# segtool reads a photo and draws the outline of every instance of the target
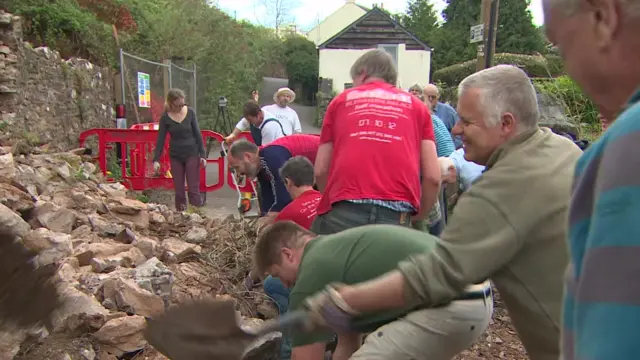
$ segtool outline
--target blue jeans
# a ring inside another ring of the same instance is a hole
[[[332,204],[332,208],[329,212],[317,216],[312,225],[311,230],[314,234],[323,235],[334,234],[352,228],[372,224],[390,224],[411,227],[411,215],[408,213],[401,213],[381,206],[370,204],[358,204],[345,201],[341,201],[336,203]]]
[[[263,288],[265,293],[276,305],[280,314],[284,314],[288,311],[290,290],[286,288],[280,280],[269,275],[263,282]],[[291,347],[290,336],[283,331],[283,334],[280,352],[280,360],[289,360],[291,356]]]

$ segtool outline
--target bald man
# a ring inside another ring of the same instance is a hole
[[[437,86],[433,84],[429,84],[423,88],[424,97],[427,104],[435,115],[437,115],[444,123],[450,133],[458,119],[458,115],[455,109],[451,106],[445,103],[439,102],[440,92]],[[462,142],[460,138],[456,136],[453,137],[455,148],[458,149],[462,146]]]

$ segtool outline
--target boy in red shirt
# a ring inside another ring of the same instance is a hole
[[[344,91],[332,100],[325,114],[321,132],[320,144],[315,162],[316,184],[323,195],[318,208],[318,215],[311,229],[316,234],[331,234],[357,226],[380,223],[410,226],[412,215],[422,219],[435,203],[439,193],[440,177],[432,122],[428,108],[420,99],[396,87],[398,75],[393,58],[382,49],[368,51],[358,59],[351,68],[351,76],[355,87]]]
[[[303,156],[295,156],[287,161],[279,171],[280,177],[284,183],[287,190],[293,200],[276,216],[275,221],[291,220],[306,229],[310,229],[311,225],[317,214],[317,208],[321,198],[321,193],[313,188],[314,180],[314,170],[313,165],[310,160]]]

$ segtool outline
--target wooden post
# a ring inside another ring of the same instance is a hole
[[[167,66],[163,67],[163,77],[164,91],[163,98],[166,97],[171,87],[171,69],[170,71],[171,64],[171,60],[169,59],[167,59],[162,61]]]
[[[480,17],[479,22],[484,25],[484,38],[482,42],[478,46],[477,58],[476,71],[480,71],[484,69],[486,61],[485,58],[485,51],[488,43],[489,31],[490,16],[491,12],[491,6],[492,0],[482,0]]]

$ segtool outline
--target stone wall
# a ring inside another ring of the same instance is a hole
[[[22,40],[22,22],[20,18],[4,12],[0,11],[0,129],[5,137],[10,139],[23,138],[31,145],[49,144],[53,147],[63,150],[76,147],[78,143],[78,135],[85,130],[98,127],[114,127],[114,103],[113,78],[109,70],[97,67],[83,59],[61,59],[59,53],[46,47],[34,48]]]

